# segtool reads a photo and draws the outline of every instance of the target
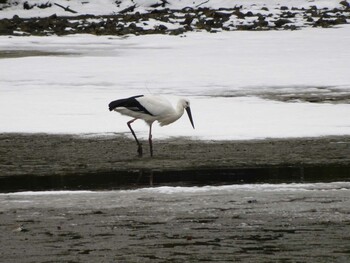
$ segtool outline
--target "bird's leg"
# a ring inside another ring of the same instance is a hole
[[[127,123],[127,124],[133,135],[135,139],[138,146],[138,150],[137,150],[139,157],[142,157],[143,153],[142,149],[142,145],[138,140],[131,126],[131,122],[132,123],[136,120],[138,119],[136,118],[128,122]]]
[[[151,132],[152,128],[152,124],[150,124],[149,136],[149,140],[150,152],[151,157],[153,156],[153,152],[152,137],[152,133]]]

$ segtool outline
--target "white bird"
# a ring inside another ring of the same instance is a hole
[[[167,125],[172,123],[179,119],[183,115],[185,108],[191,123],[192,127],[194,127],[190,106],[190,100],[183,98],[179,99],[175,109],[168,100],[163,97],[159,96],[147,95],[139,95],[128,98],[112,101],[109,105],[109,109],[110,111],[114,110],[122,114],[129,116],[134,118],[127,123],[127,124],[133,135],[135,139],[138,146],[138,150],[137,151],[140,157],[142,156],[142,146],[135,134],[131,126],[131,125],[135,120],[140,119],[144,120],[149,126],[149,135],[150,155],[153,156],[152,133],[152,125],[154,121],[158,121],[161,126]]]

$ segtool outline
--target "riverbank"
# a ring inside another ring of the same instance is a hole
[[[85,188],[93,188],[94,181],[100,181],[101,186],[125,187],[137,184],[179,184],[183,182],[195,182],[200,185],[207,182],[220,183],[226,182],[265,181],[273,179],[279,181],[290,181],[304,179],[327,181],[350,178],[348,173],[350,164],[350,136],[342,136],[307,138],[253,140],[245,141],[202,141],[183,138],[176,138],[154,141],[154,158],[149,157],[148,146],[144,141],[144,157],[140,158],[137,155],[135,142],[128,137],[120,135],[100,136],[87,136],[36,134],[0,134],[0,146],[1,152],[0,165],[2,185],[6,185],[5,180],[12,185],[20,185],[19,181],[25,183],[25,179],[34,177],[51,187],[59,182],[61,186],[72,184],[73,189],[86,182]],[[25,190],[32,187],[30,182],[29,186],[22,185]]]
[[[168,187],[141,189],[134,191],[81,191],[47,192],[0,194],[0,239],[2,243],[0,253],[3,262],[170,262],[312,262],[349,262],[349,257],[349,241],[350,219],[350,199],[349,182],[305,184],[236,185],[215,187]]]
[[[110,8],[106,10],[104,15],[96,13],[102,12],[95,9],[85,10],[90,2],[84,2],[85,6],[75,2],[75,7],[66,7],[57,3],[35,4],[30,4],[26,1],[22,5],[0,4],[0,35],[7,35],[24,36],[33,35],[38,36],[80,34],[109,35],[117,35],[122,36],[132,34],[138,35],[161,34],[179,35],[194,31],[204,31],[214,33],[226,31],[246,30],[250,31],[275,30],[294,30],[306,27],[321,27],[326,28],[349,23],[350,4],[346,1],[342,1],[336,5],[332,4],[328,6],[318,6],[314,3],[292,3],[283,1],[279,3],[251,3],[244,1],[240,3],[224,5],[217,4],[206,6],[207,1],[200,4],[190,3],[186,4],[170,3],[164,0],[162,4],[147,5],[143,3],[137,4],[131,1],[129,6],[120,7],[117,3],[110,3]],[[62,10],[67,11],[62,14]]]

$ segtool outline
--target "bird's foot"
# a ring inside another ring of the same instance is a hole
[[[142,146],[140,143],[138,146],[138,150],[137,150],[139,158],[140,157],[144,156],[143,155],[143,151]]]

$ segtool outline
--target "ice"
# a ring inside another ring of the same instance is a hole
[[[234,202],[246,202],[260,197],[259,201],[271,199],[282,200],[288,197],[299,196],[327,196],[340,195],[349,196],[350,182],[332,182],[330,183],[304,183],[282,184],[242,184],[217,186],[187,187],[174,187],[166,186],[150,188],[142,188],[133,190],[93,191],[46,191],[26,192],[4,193],[0,194],[0,203],[3,211],[8,207],[14,208],[27,207],[39,207],[43,208],[54,207],[79,207],[92,208],[105,207],[103,208],[134,206],[141,206],[145,203],[151,204],[169,202],[179,210],[182,210],[181,204],[188,206],[192,203],[188,200],[195,200],[196,206],[202,207],[207,203],[214,204],[216,200],[221,202],[224,200],[237,200]],[[175,205],[179,202],[180,206]]]
[[[284,192],[288,191],[292,192],[309,191],[350,191],[350,182],[346,182],[338,181],[340,182],[320,183],[290,183],[272,184],[268,183],[254,184],[238,184],[214,186],[210,185],[204,186],[193,186],[189,187],[175,186],[169,186],[151,187],[127,190],[96,191],[81,190],[37,191],[30,191],[7,193],[0,193],[0,197],[8,197],[31,198],[49,196],[55,197],[60,196],[70,198],[74,196],[82,195],[83,196],[100,196],[117,195],[124,196],[133,195],[137,196],[150,195],[158,196],[159,195],[203,194],[208,194],[210,195],[220,193],[224,193],[228,194],[236,191],[257,192]]]
[[[224,32],[219,34],[189,33],[185,37],[173,36],[131,36],[127,37],[79,35],[59,37],[0,37],[0,48],[4,50],[34,52],[59,52],[55,55],[41,55],[0,59],[0,124],[0,132],[91,134],[129,133],[126,122],[130,119],[108,110],[108,103],[116,99],[141,94],[159,94],[172,97],[173,102],[179,96],[185,96],[190,99],[196,129],[193,130],[186,116],[170,126],[153,128],[154,138],[161,139],[182,136],[205,140],[231,140],[338,135],[350,135],[350,105],[345,101],[322,103],[312,103],[298,99],[301,95],[347,97],[350,93],[350,77],[348,73],[350,57],[350,27],[346,25],[335,29],[304,29],[299,31],[237,32]],[[140,120],[133,125],[141,138],[147,137],[148,127]],[[293,93],[297,95],[296,99],[289,101],[280,100],[286,96],[293,97]]]
[[[97,192],[82,190],[76,190],[72,191],[66,190],[62,190],[60,191],[31,191],[17,192],[4,194],[0,194],[0,195],[5,196],[45,196],[50,195],[48,196],[55,195],[73,195],[90,194],[97,193]]]

